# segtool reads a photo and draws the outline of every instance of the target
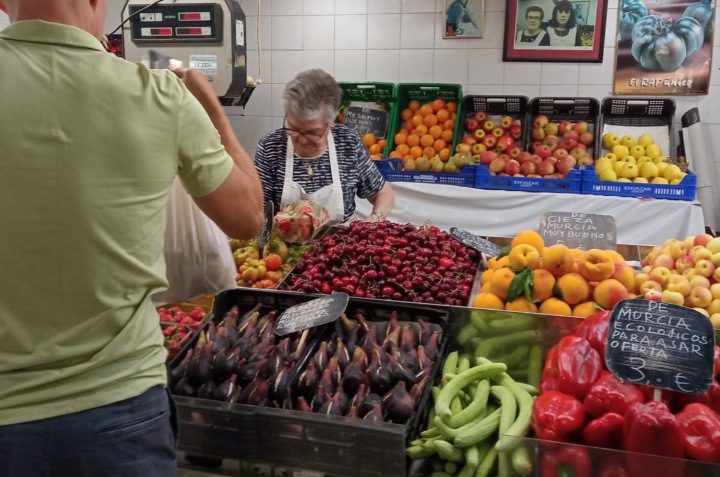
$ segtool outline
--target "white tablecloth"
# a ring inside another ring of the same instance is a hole
[[[463,228],[479,235],[503,237],[511,237],[523,229],[539,229],[541,215],[546,212],[559,211],[610,215],[615,218],[617,227],[617,242],[623,244],[653,245],[661,243],[668,238],[678,238],[705,233],[705,225],[702,210],[698,201],[660,200],[644,200],[632,198],[571,194],[537,193],[476,189],[453,186],[392,182],[391,186],[395,192],[395,206],[388,220],[422,225],[427,222],[446,230],[454,226]],[[361,218],[366,218],[372,210],[368,201],[357,200],[356,214]]]

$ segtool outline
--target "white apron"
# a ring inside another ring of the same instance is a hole
[[[344,222],[344,203],[336,151],[333,135],[331,130],[328,134],[328,149],[332,179],[332,183],[310,194],[306,193],[301,184],[293,181],[294,165],[294,149],[291,140],[288,136],[287,143],[286,166],[281,202],[281,208],[300,200],[310,200],[326,208],[329,214],[328,226],[336,225]]]

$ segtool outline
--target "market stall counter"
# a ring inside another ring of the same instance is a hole
[[[416,224],[432,223],[445,231],[454,226],[460,226],[469,231],[484,236],[513,236],[530,223],[535,223],[542,214],[549,211],[560,211],[612,215],[616,221],[618,234],[617,243],[656,245],[668,238],[683,238],[704,233],[705,224],[701,207],[698,201],[656,200],[621,197],[543,193],[473,189],[446,185],[434,185],[394,182],[392,186],[395,193],[395,205],[388,220]],[[370,203],[358,200],[356,214],[361,218],[366,218],[371,212]]]

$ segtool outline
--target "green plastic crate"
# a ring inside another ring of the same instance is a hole
[[[388,136],[392,133],[392,123],[396,107],[396,100],[395,91],[396,87],[394,83],[374,82],[338,82],[343,92],[340,108],[340,114],[344,114],[346,110],[352,102],[373,102],[384,105],[388,115],[388,122],[385,137],[388,142],[383,151],[383,157],[387,157],[389,153],[389,149],[390,140]],[[363,131],[358,131],[362,137]]]
[[[389,137],[386,152],[386,158],[394,148],[394,137],[399,130],[402,123],[401,115],[402,110],[406,108],[411,100],[416,100],[423,104],[438,99],[442,99],[448,102],[452,101],[457,104],[456,119],[453,134],[453,140],[450,154],[454,153],[458,140],[462,115],[462,107],[463,99],[462,86],[459,84],[444,84],[426,83],[422,84],[408,83],[399,83],[396,88],[396,106],[392,118]]]

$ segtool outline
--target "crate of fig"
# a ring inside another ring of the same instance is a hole
[[[313,299],[313,295],[273,291],[235,289],[218,294],[212,321],[177,366],[170,370],[171,391],[177,396],[182,433],[179,449],[220,457],[251,459],[276,465],[360,476],[405,475],[404,447],[420,421],[445,348],[445,328],[448,316],[446,311],[379,301],[350,302],[344,315],[334,323],[281,337],[274,334],[277,317],[288,307]]]
[[[314,243],[283,284],[294,291],[329,294],[335,291],[340,291],[362,298],[379,298],[426,303],[432,303],[467,306],[480,260],[479,252],[460,243],[449,234],[434,226],[419,226],[386,222],[374,223],[356,221],[346,226],[339,226]]]

